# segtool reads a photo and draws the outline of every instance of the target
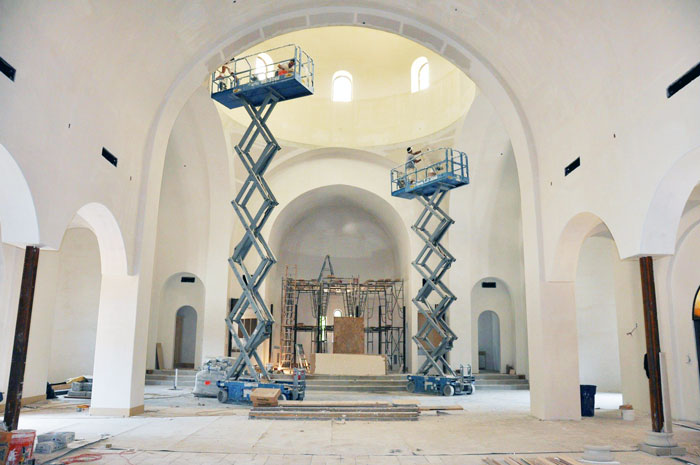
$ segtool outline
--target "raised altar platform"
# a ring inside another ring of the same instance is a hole
[[[311,355],[311,364],[313,368],[313,373],[317,375],[343,375],[366,376],[378,376],[386,374],[386,361],[384,355],[348,354],[335,354],[317,353]]]

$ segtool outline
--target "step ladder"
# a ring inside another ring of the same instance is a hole
[[[310,371],[310,366],[305,354],[302,344],[296,344],[296,348],[297,366],[302,369],[307,373],[311,372]]]

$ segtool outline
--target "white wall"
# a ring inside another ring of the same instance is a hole
[[[668,336],[662,343],[662,350],[675,355],[671,357],[669,368],[675,372],[673,377],[672,394],[677,400],[674,404],[674,415],[678,418],[694,421],[700,421],[700,380],[693,324],[691,317],[695,294],[700,284],[700,270],[698,266],[700,259],[700,228],[696,223],[679,239],[676,255],[672,263],[669,286],[671,293],[671,306],[667,314]]]
[[[24,250],[4,243],[0,245],[0,371],[0,392],[6,393],[8,384],[11,358],[13,346],[20,286],[24,256]]]
[[[579,258],[575,291],[576,300],[580,383],[596,385],[599,392],[622,392],[620,368],[620,355],[618,341],[617,315],[615,295],[614,261],[618,260],[614,242],[608,237],[593,236],[587,239],[582,246]]]
[[[87,374],[92,376],[101,281],[100,256],[96,237],[90,230],[83,228],[74,228],[67,231],[59,252],[60,262],[55,302],[53,312],[53,328],[51,340],[51,352],[48,378],[50,382],[58,382],[67,378]]]
[[[229,158],[219,115],[206,89],[200,88],[190,98],[175,123],[168,144],[160,193],[154,274],[152,284],[147,367],[155,368],[155,345],[160,334],[168,333],[169,328],[159,329],[159,320],[169,320],[172,309],[160,300],[162,290],[171,276],[183,272],[193,273],[209,285],[205,286],[209,293],[195,308],[198,313],[198,334],[210,325],[213,329],[209,342],[214,349],[205,354],[198,350],[197,366],[200,362],[199,355],[217,356],[223,355],[225,330],[224,322],[227,306],[227,290],[229,239],[235,214],[229,203],[233,196],[231,191],[233,170]],[[172,352],[165,356],[172,364]],[[212,309],[208,317],[205,305]]]
[[[449,201],[449,213],[455,221],[449,233],[449,249],[457,259],[448,273],[449,286],[458,298],[450,311],[450,321],[453,328],[464,329],[451,354],[452,363],[470,363],[477,368],[476,319],[481,311],[498,309],[481,306],[474,308],[473,289],[479,296],[483,291],[474,286],[485,277],[498,277],[500,287],[507,287],[510,298],[501,307],[513,310],[504,322],[501,313],[502,332],[504,327],[509,333],[501,339],[515,345],[502,353],[501,364],[504,370],[506,363],[514,367],[519,374],[528,374],[527,323],[526,318],[519,177],[509,137],[495,109],[483,95],[478,94],[464,120],[462,128],[456,138],[455,147],[469,155],[470,185],[451,191]],[[500,289],[483,289],[484,293],[500,293]]]

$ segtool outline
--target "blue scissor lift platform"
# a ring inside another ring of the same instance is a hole
[[[440,242],[454,221],[439,207],[449,191],[458,187],[469,184],[468,159],[465,153],[449,148],[441,148],[416,154],[413,159],[391,171],[391,194],[396,197],[419,200],[424,207],[412,229],[425,244],[412,264],[423,279],[423,284],[412,301],[425,320],[413,338],[417,346],[419,355],[425,356],[425,360],[419,368],[417,374],[407,376],[407,391],[412,392],[430,392],[447,396],[473,393],[475,379],[469,366],[454,370],[447,361],[447,356],[458,336],[449,328],[446,318],[449,307],[456,297],[447,287],[442,279],[455,259]]]
[[[314,90],[314,64],[312,59],[296,45],[287,45],[256,54],[233,60],[219,67],[212,75],[211,98],[230,109],[244,107],[251,121],[234,150],[248,174],[232,203],[235,213],[246,231],[228,261],[242,290],[240,297],[225,320],[240,355],[226,371],[226,379],[216,383],[220,390],[217,398],[222,402],[250,402],[250,395],[255,388],[278,388],[286,400],[303,400],[305,393],[305,373],[296,369],[291,380],[273,379],[256,349],[271,336],[274,319],[258,290],[276,261],[261,232],[277,202],[263,176],[281,147],[267,125],[269,116],[279,102],[311,95]],[[249,333],[241,321],[250,311],[256,315],[257,323],[255,329]],[[254,143],[260,138],[265,146],[259,154],[252,153],[260,146]]]
[[[314,93],[314,62],[300,47],[293,45],[287,45],[258,54],[236,59],[220,67],[212,76],[211,97],[218,102],[230,109],[244,106],[244,101],[255,107],[262,105],[270,92],[274,92],[279,101],[289,100],[310,95]],[[272,61],[271,55],[275,57],[276,61]]]

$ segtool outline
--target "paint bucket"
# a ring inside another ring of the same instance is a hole
[[[635,413],[634,410],[630,409],[623,409],[622,411],[621,409],[622,418],[623,420],[628,421],[634,421],[635,417]]]
[[[9,450],[7,460],[7,465],[18,465],[27,463],[33,456],[33,452],[36,435],[36,430],[17,430],[10,432],[11,436],[9,444]]]

